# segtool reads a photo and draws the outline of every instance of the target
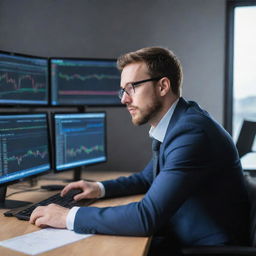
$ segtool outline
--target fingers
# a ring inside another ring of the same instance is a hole
[[[87,198],[97,198],[100,194],[100,188],[97,182],[89,182],[81,180],[80,181],[74,182],[71,183],[66,186],[65,187],[61,192],[61,196],[65,196],[70,190],[75,189],[80,189],[84,192],[77,194],[74,198],[74,200],[78,201],[79,200]]]
[[[76,201],[77,201],[87,198],[87,193],[80,193],[76,195],[75,195],[73,199]]]
[[[62,195],[60,196],[65,196],[70,190],[75,189],[83,189],[83,182],[82,180],[80,181],[70,183],[64,187],[60,194]]]
[[[30,217],[29,223],[34,224],[39,227],[43,227],[47,226],[44,224],[46,223],[44,215],[45,215],[45,207],[41,206],[40,206],[36,208],[32,213]]]
[[[45,228],[49,226],[45,224],[47,222],[47,218],[43,217],[39,218],[38,218],[34,224],[39,227],[41,228]]]
[[[47,206],[39,206],[32,212],[29,223],[34,224],[39,227],[44,227],[49,226],[57,228],[66,228],[66,218],[69,211],[69,209],[59,206],[55,204],[51,204]]]

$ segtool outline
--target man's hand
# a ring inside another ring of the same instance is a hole
[[[65,196],[65,194],[69,191],[73,189],[80,189],[84,192],[77,194],[75,197],[74,195],[74,200],[78,201],[79,200],[89,198],[95,198],[99,197],[101,193],[99,185],[95,182],[91,182],[80,180],[81,181],[73,182],[71,183],[66,186],[65,187],[61,192],[61,196]]]
[[[46,227],[48,226],[58,228],[66,228],[66,218],[68,213],[70,209],[65,208],[55,204],[50,204],[47,206],[39,206],[32,212],[29,223],[34,224],[39,227]]]

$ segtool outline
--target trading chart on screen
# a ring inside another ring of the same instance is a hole
[[[116,67],[116,61],[112,60],[97,60],[51,59],[51,83],[52,99],[51,101],[53,105],[116,105],[116,104],[120,105],[120,101],[118,97],[118,91],[120,84],[120,74]]]
[[[0,182],[5,182],[8,180],[12,180],[32,175],[46,170],[50,168],[49,153],[49,143],[47,123],[46,115],[42,114],[36,114],[32,115],[0,115]]]
[[[91,114],[85,113],[87,114],[55,114],[55,135],[56,169],[59,170],[77,166],[87,165],[101,162],[106,161],[105,122],[105,113],[99,113]]]
[[[28,57],[16,55],[12,55],[0,53],[0,104],[35,104],[44,105],[48,104],[48,63],[47,59],[32,57]]]

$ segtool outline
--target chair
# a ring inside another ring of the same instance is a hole
[[[233,256],[242,256],[246,255],[253,256],[251,255],[256,256],[256,180],[248,175],[246,175],[245,178],[248,189],[251,204],[250,223],[250,246],[199,246],[182,248],[182,254],[188,256],[219,256],[223,255],[228,256],[226,255]]]
[[[252,121],[244,120],[244,121],[241,128],[239,136],[237,141],[236,146],[238,150],[240,158],[246,154],[252,151],[252,147],[256,133],[256,122]]]

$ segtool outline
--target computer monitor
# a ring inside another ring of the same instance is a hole
[[[51,80],[51,105],[69,105],[114,106],[120,106],[121,104],[120,100],[118,97],[118,92],[120,85],[120,74],[116,66],[116,60],[96,59],[79,59],[57,58],[50,59],[51,75],[50,82]]]
[[[66,170],[74,169],[75,173],[74,176],[74,180],[80,179],[81,171],[80,167],[104,162],[107,160],[106,137],[106,112],[97,112],[93,113],[79,113],[53,114],[53,119],[55,134],[54,132],[55,142],[55,155],[54,164],[56,173]]]
[[[12,183],[17,182],[25,178],[45,173],[51,170],[51,163],[49,149],[49,132],[47,114],[0,114],[0,207],[5,208],[14,208],[23,205],[24,202],[5,200],[5,197],[7,186]]]
[[[9,105],[17,104],[20,105],[48,105],[48,93],[49,87],[48,82],[49,78],[48,65],[48,59],[39,57],[27,56],[23,55],[11,54],[0,52],[0,104]]]

